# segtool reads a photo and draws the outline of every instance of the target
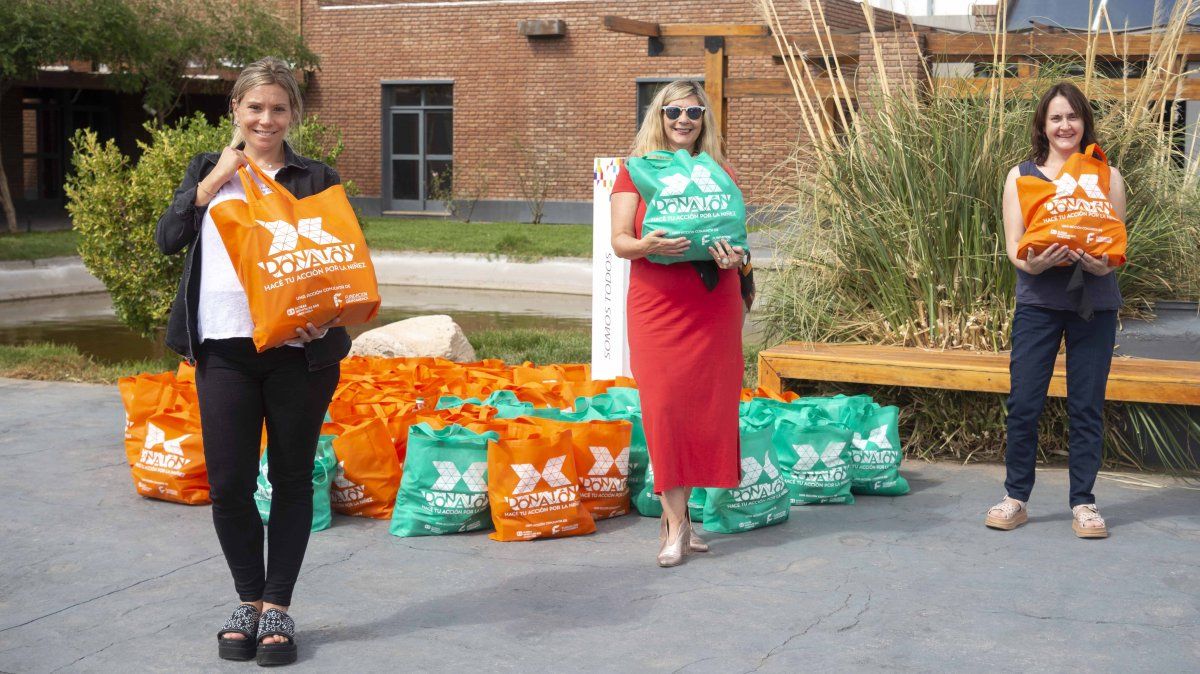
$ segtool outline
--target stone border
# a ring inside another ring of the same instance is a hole
[[[371,253],[380,285],[459,288],[591,295],[592,262],[586,258],[564,257],[544,258],[534,262],[523,262],[501,255],[434,253],[394,251],[381,251]],[[104,285],[89,272],[78,257],[68,256],[29,261],[0,261],[0,301],[62,296],[106,291]],[[772,269],[774,261],[768,256],[755,258],[755,267],[762,270]]]
[[[371,253],[380,285],[398,285],[545,292],[585,295],[591,295],[591,261],[584,258],[546,258],[533,262],[514,261],[499,255],[422,253],[383,251]],[[0,301],[61,296],[105,291],[103,284],[88,272],[79,257],[59,257],[33,261],[0,261]]]

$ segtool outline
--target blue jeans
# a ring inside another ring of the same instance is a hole
[[[1115,340],[1117,310],[1096,311],[1091,321],[1085,321],[1072,311],[1050,309],[1020,303],[1015,310],[1012,328],[1012,349],[1010,362],[1011,392],[1008,400],[1006,466],[1007,474],[1005,485],[1008,497],[1028,502],[1034,483],[1039,423],[1059,347],[1065,335],[1066,345],[1067,400],[1069,423],[1069,444],[1070,506],[1094,503],[1093,487],[1101,463],[1103,442],[1103,405]]]

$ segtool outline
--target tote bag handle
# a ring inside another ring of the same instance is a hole
[[[263,195],[258,188],[251,174],[259,180],[272,191],[280,195],[286,200],[293,203],[297,201],[289,191],[268,175],[251,159],[247,157],[248,166],[239,167],[237,173],[242,183],[246,196],[247,202],[259,202],[263,199]]]
[[[1096,142],[1088,145],[1086,149],[1083,152],[1084,156],[1093,157],[1107,164],[1107,159],[1106,155]]]

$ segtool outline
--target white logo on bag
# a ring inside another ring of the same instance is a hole
[[[433,461],[432,464],[440,475],[431,488],[437,491],[452,491],[461,479],[468,492],[481,493],[487,491],[487,485],[484,479],[484,474],[487,468],[487,462],[475,462],[470,464],[465,471],[461,472],[453,462],[447,461]]]
[[[753,457],[744,457],[741,461],[742,478],[737,488],[730,490],[730,495],[736,503],[749,503],[777,497],[786,491],[786,487],[776,466],[771,462],[769,457],[765,457],[761,463]],[[771,481],[759,484],[760,478],[765,474]]]
[[[823,451],[819,455],[813,445],[797,445],[793,446],[799,458],[793,467],[796,472],[805,472],[811,470],[819,460],[828,468],[832,468],[843,465],[841,453],[847,443],[834,441],[828,443]]]
[[[592,446],[588,448],[596,460],[588,474],[592,476],[607,476],[615,465],[620,476],[628,476],[629,469],[630,448],[625,448],[619,452],[617,456],[613,457],[609,449],[605,447]]]
[[[614,458],[608,447],[594,446],[589,448],[594,458],[595,462],[590,469],[588,475],[581,477],[581,483],[586,492],[597,493],[622,493],[627,487],[627,477],[629,473],[630,447],[623,448]],[[610,473],[615,466],[617,470],[619,477],[609,477]]]
[[[887,436],[887,425],[883,424],[876,428],[871,430],[868,438],[864,439],[860,433],[855,432],[852,442],[854,446],[859,449],[865,449],[868,443],[874,444],[880,449],[894,449]]]
[[[173,439],[167,439],[164,431],[152,423],[147,423],[147,434],[139,461],[142,465],[166,468],[173,470],[181,470],[186,466],[191,463],[191,459],[184,458],[182,443],[193,434],[185,434]],[[156,446],[161,446],[163,451],[153,451]]]
[[[853,459],[856,463],[879,464],[895,462],[898,457],[898,450],[890,441],[887,436],[887,425],[885,424],[870,431],[869,437],[865,438],[859,433],[855,433],[852,442],[854,447]],[[868,449],[868,445],[874,445],[876,449]]]
[[[1100,186],[1098,174],[1082,174],[1078,178],[1065,172],[1053,181],[1057,192],[1045,205],[1046,210],[1055,214],[1063,214],[1069,211],[1081,211],[1088,216],[1102,218],[1116,219],[1107,196]],[[1087,198],[1077,198],[1073,195],[1081,188]]]
[[[1107,199],[1106,195],[1099,186],[1099,174],[1083,174],[1077,179],[1068,173],[1064,173],[1053,182],[1057,188],[1055,198],[1072,197],[1078,188],[1082,188],[1088,197],[1094,199]]]
[[[272,241],[267,255],[272,257],[258,263],[258,266],[276,278],[315,266],[350,262],[354,260],[355,244],[344,244],[337,238],[323,229],[322,217],[300,219],[295,226],[284,220],[267,221],[255,220],[272,235]],[[297,250],[300,236],[323,248]]]
[[[571,481],[561,472],[566,458],[564,455],[548,459],[542,471],[538,471],[532,464],[511,464],[511,467],[518,476],[520,480],[513,490],[514,495],[526,493],[533,491],[540,481],[545,481],[548,486],[554,488],[563,487],[569,485]]]
[[[766,473],[769,478],[774,479],[779,477],[778,469],[774,466],[768,457],[764,457],[764,462],[761,463],[753,457],[744,457],[741,461],[742,478],[738,488],[745,488],[758,482],[762,474]]]
[[[690,175],[675,174],[664,176],[659,179],[663,186],[653,204],[660,212],[676,214],[715,211],[729,208],[732,198],[727,194],[722,193],[722,189],[714,180],[710,171],[702,165],[695,165]],[[688,186],[694,183],[706,196],[681,196]]]
[[[333,481],[334,485],[331,491],[331,502],[339,504],[352,504],[364,500],[365,492],[364,487],[348,479],[345,475],[344,459],[337,462],[337,469]],[[374,498],[364,501],[370,502]]]
[[[429,490],[421,490],[427,502],[435,507],[468,510],[477,510],[488,506],[487,485],[484,476],[487,469],[487,462],[472,462],[465,471],[460,472],[456,464],[449,461],[433,461],[432,465],[440,475]],[[459,493],[453,491],[461,480],[469,493]]]
[[[285,221],[279,220],[267,222],[255,220],[272,234],[273,238],[268,255],[296,250],[300,235],[318,245],[329,245],[341,243],[339,239],[324,231],[321,217],[300,219],[295,226]]]
[[[721,188],[713,179],[710,171],[702,165],[694,165],[690,177],[682,174],[674,174],[662,177],[660,181],[665,187],[659,191],[659,196],[676,196],[683,193],[689,184],[694,183],[702,192],[709,193],[720,192]]]
[[[334,481],[335,486],[341,489],[346,489],[356,487],[356,483],[349,480],[345,477],[344,461],[338,461],[336,473]]]

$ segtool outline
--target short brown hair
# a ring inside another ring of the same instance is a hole
[[[1091,105],[1085,94],[1076,86],[1069,82],[1059,82],[1048,89],[1042,97],[1033,116],[1031,130],[1031,151],[1029,157],[1035,164],[1042,165],[1047,160],[1049,152],[1049,140],[1045,132],[1045,127],[1049,103],[1059,95],[1065,98],[1075,113],[1083,121],[1084,127],[1080,147],[1080,151],[1097,142]]]

